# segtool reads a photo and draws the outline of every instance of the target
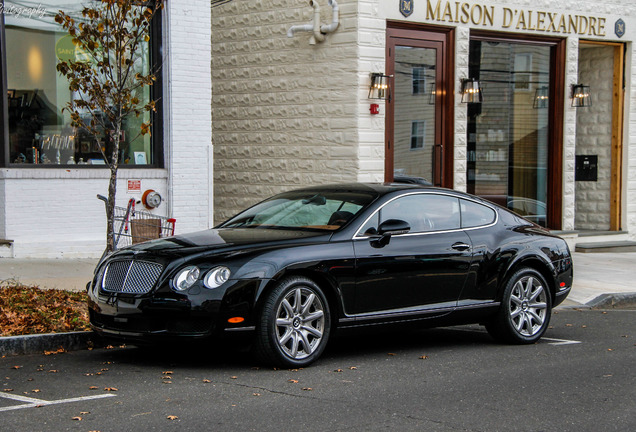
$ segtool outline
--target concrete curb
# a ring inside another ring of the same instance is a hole
[[[618,309],[636,307],[636,292],[631,293],[616,293],[602,294],[586,304],[589,307],[595,309]]]
[[[20,355],[31,354],[41,354],[47,351],[54,351],[62,348],[67,351],[85,349],[98,344],[99,337],[96,333],[89,331],[83,332],[55,333],[0,337],[0,356]]]

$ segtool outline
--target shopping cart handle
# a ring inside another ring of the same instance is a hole
[[[108,202],[108,198],[102,195],[98,194],[97,193],[97,198],[105,202],[106,203]]]

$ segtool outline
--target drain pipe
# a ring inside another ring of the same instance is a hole
[[[314,11],[313,22],[303,25],[295,25],[289,28],[287,35],[289,38],[293,37],[296,32],[303,31],[307,31],[314,32],[309,42],[312,46],[319,42],[323,42],[325,39],[325,34],[334,32],[339,27],[339,8],[336,0],[329,0],[328,3],[333,9],[333,14],[332,23],[327,25],[320,25],[320,7],[317,1],[310,0],[309,4],[313,7]]]
[[[321,25],[321,33],[325,34],[334,32],[339,26],[339,7],[336,0],[329,0],[327,5],[331,6],[333,11],[332,16],[332,23],[327,25]]]
[[[321,26],[320,7],[317,1],[310,0],[310,4],[314,9],[314,15],[312,31],[313,29],[313,35],[310,39],[309,44],[314,45],[318,42],[322,42],[325,40],[325,36],[321,32]]]

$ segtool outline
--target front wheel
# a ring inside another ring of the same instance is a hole
[[[258,320],[255,349],[258,356],[267,363],[284,367],[304,367],[315,361],[323,352],[330,334],[331,319],[329,306],[325,296],[320,287],[311,280],[304,277],[290,277],[283,280],[270,292],[265,300],[261,314]]]
[[[515,272],[509,279],[505,288],[500,309],[495,317],[486,324],[486,329],[496,339],[506,343],[527,344],[533,343],[540,339],[547,329],[551,315],[551,298],[547,284],[542,276],[535,270],[528,268],[524,268]]]

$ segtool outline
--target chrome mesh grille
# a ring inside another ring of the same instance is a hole
[[[162,265],[155,263],[143,261],[123,260],[111,262],[106,269],[102,281],[102,290],[109,292],[139,294],[144,294],[149,292],[153,287],[157,281],[163,269]]]

